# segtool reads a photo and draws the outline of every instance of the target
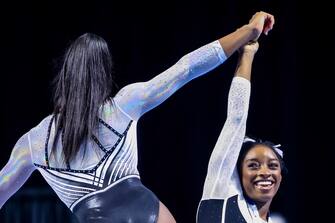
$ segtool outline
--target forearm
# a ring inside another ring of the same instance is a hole
[[[235,71],[235,76],[237,77],[241,77],[246,79],[250,81],[252,68],[252,65],[254,57],[254,53],[244,53],[240,55],[238,60],[238,64]]]
[[[259,30],[252,26],[248,24],[243,26],[235,31],[219,39],[219,41],[227,57],[229,57],[236,51],[241,47],[256,38],[259,32]]]
[[[214,41],[201,47],[189,53],[180,59],[180,60],[177,64],[181,65],[188,71],[187,76],[188,81],[192,79],[208,72],[215,68],[227,60],[227,56],[219,41]]]
[[[218,41],[214,41],[191,52],[182,57],[180,60],[168,69],[146,82],[132,84],[125,87],[117,94],[116,99],[122,108],[135,119],[137,119],[146,112],[159,105],[184,85],[197,77],[201,76],[223,63],[227,58],[219,42]]]

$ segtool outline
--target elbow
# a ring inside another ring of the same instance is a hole
[[[235,123],[233,124],[238,125],[242,123],[243,121],[243,116],[237,116],[235,117],[234,117],[231,119],[232,123]]]
[[[179,70],[179,71],[182,75],[183,73],[182,78],[187,78],[188,75],[191,75],[192,69],[190,68],[192,68],[191,54],[186,54],[188,55],[185,55],[177,61],[175,65],[174,64],[175,69]]]
[[[231,123],[236,126],[240,126],[241,124],[246,123],[247,118],[247,114],[241,113],[239,114],[235,114],[229,117],[230,123]]]
[[[231,100],[228,106],[227,119],[228,119],[234,124],[240,124],[246,122],[248,114],[248,102],[245,100]]]

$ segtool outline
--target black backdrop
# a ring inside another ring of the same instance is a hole
[[[260,37],[260,49],[255,58],[252,81],[252,92],[247,133],[282,144],[289,172],[272,206],[272,210],[282,213],[289,222],[333,222],[335,206],[331,201],[335,199],[334,184],[334,128],[335,82],[334,78],[335,44],[333,20],[326,5],[308,5],[286,0],[278,1],[253,0],[209,1],[196,2],[188,0],[184,1],[146,2],[125,2],[111,1],[86,3],[82,2],[62,3],[58,1],[35,3],[13,2],[3,9],[9,13],[3,16],[1,31],[3,40],[1,45],[1,147],[0,166],[4,166],[17,139],[52,111],[51,90],[50,84],[55,73],[56,60],[61,56],[68,44],[78,36],[86,32],[93,32],[105,38],[110,45],[115,66],[115,80],[119,88],[133,82],[148,80],[166,69],[188,52],[231,32],[248,21],[254,12],[262,9],[276,15],[276,25],[269,35]],[[225,119],[228,90],[236,62],[235,54],[225,64],[186,85],[165,102],[142,117],[138,124],[139,168],[143,183],[158,195],[179,222],[194,222],[197,205],[200,198],[209,157]],[[37,170],[19,191],[48,187]],[[6,217],[2,212],[0,221]],[[10,204],[10,199],[4,208]]]

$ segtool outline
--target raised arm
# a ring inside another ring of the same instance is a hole
[[[249,21],[249,24],[243,26],[238,29],[234,32],[226,36],[222,37],[219,41],[227,56],[230,57],[235,51],[239,49],[246,44],[250,42],[256,42],[261,34],[263,33],[268,36],[268,32],[272,29],[275,22],[274,16],[265,12],[260,11],[260,12],[255,13]]]
[[[240,150],[245,134],[250,94],[250,80],[252,64],[254,56],[258,49],[258,43],[254,42],[247,45],[241,49],[239,58],[234,78],[231,85],[228,100],[228,107],[227,118],[210,158],[206,179],[203,192],[202,200],[211,199],[223,199],[228,197],[232,184],[236,183],[231,180]]]
[[[257,40],[261,33],[263,32],[267,33],[272,27],[274,23],[273,15],[263,12],[257,12],[251,19],[248,24],[227,35],[188,54],[183,57],[174,65],[167,70],[150,80],[146,82],[132,84],[127,86],[120,91],[115,98],[117,103],[131,116],[135,119],[138,119],[141,115],[160,104],[164,101],[176,91],[191,80],[208,72],[222,63],[238,49],[250,41]]]
[[[9,160],[2,170],[0,172],[0,209],[6,201],[21,187],[31,174],[35,168],[32,162],[31,155],[29,147],[28,138],[28,134],[26,134],[20,138],[13,149]]]

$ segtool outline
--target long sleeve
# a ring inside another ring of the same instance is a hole
[[[125,87],[116,95],[115,100],[125,112],[129,114],[133,119],[137,119],[146,112],[159,105],[180,88],[191,80],[204,74],[210,71],[225,61],[227,58],[219,42],[220,41],[214,41],[182,57],[178,62],[168,69],[147,82],[134,83]]]
[[[32,162],[31,153],[29,146],[28,134],[26,134],[20,138],[16,144],[11,154],[10,158],[8,162],[5,166],[0,172],[0,207],[21,187],[31,174],[35,168]]]
[[[232,188],[229,187],[236,187],[237,174],[235,168],[238,157],[243,141],[245,135],[250,93],[250,81],[240,77],[235,77],[232,81],[228,98],[228,107],[227,118],[224,125],[210,158],[206,179],[203,192],[202,200],[209,199],[223,199],[227,197]]]

